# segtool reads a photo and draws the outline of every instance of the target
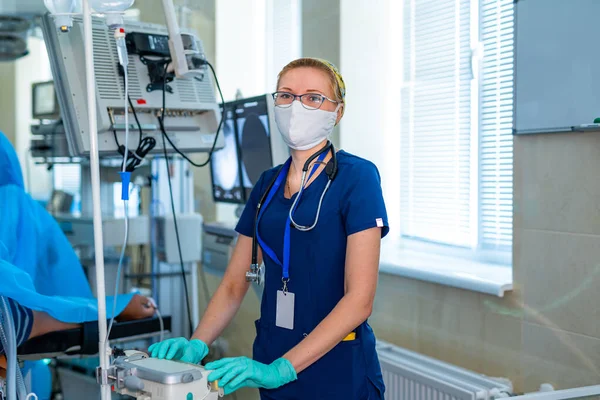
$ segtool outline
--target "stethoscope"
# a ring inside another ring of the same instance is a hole
[[[307,159],[303,167],[300,189],[289,211],[289,220],[294,227],[300,231],[306,232],[315,228],[318,222],[323,200],[332,182],[336,177],[338,168],[335,148],[329,140],[326,145]],[[326,166],[324,171],[328,178],[327,183],[320,197],[315,219],[313,223],[307,226],[301,225],[295,222],[293,215],[298,205],[305,188],[307,177],[310,179],[319,166],[318,163],[313,168],[312,173],[308,174],[311,165],[315,159],[322,162],[329,151],[333,154]],[[257,206],[255,215],[252,246],[252,262],[249,271],[245,273],[247,282],[254,282],[260,285],[264,282],[264,270],[258,263],[258,244],[260,240],[258,232],[258,227],[261,215],[264,211],[277,190],[284,180],[291,164],[291,157],[287,162],[280,167],[261,198]],[[278,263],[282,265],[269,247],[261,244],[266,253]],[[282,279],[289,279],[285,277]]]

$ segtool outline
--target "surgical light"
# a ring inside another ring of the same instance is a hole
[[[115,28],[123,25],[123,16],[126,10],[130,8],[134,3],[135,0],[90,0],[90,4],[94,11],[101,14],[104,14],[106,19],[106,24],[111,28]]]
[[[77,5],[76,0],[44,0],[44,5],[54,17],[56,27],[63,32],[68,32],[71,28],[73,24],[72,15],[74,13],[76,5]]]

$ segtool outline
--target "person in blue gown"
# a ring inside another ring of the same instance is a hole
[[[72,328],[82,323],[97,320],[98,301],[93,295],[89,284],[78,258],[64,234],[52,216],[25,191],[22,172],[15,150],[4,134],[0,133],[0,295],[8,299],[17,330],[17,337],[20,344],[30,338],[50,332]],[[115,313],[122,320],[142,319],[154,315],[154,309],[148,306],[148,299],[137,294],[118,295]],[[107,297],[107,317],[111,318],[113,298]],[[0,369],[4,362],[0,357]],[[0,345],[0,356],[4,352]]]
[[[207,379],[218,382],[227,395],[243,387],[259,388],[261,399],[302,399],[379,400],[384,398],[385,388],[375,346],[375,336],[367,321],[371,313],[377,285],[381,238],[388,234],[388,222],[378,170],[373,163],[344,151],[336,152],[337,174],[332,181],[330,177],[334,149],[321,153],[321,149],[329,148],[328,138],[344,113],[345,84],[337,69],[327,61],[303,57],[288,64],[279,74],[277,92],[273,94],[276,124],[290,149],[291,157],[284,165],[264,172],[256,184],[236,228],[239,238],[224,277],[191,339],[175,338],[155,344],[149,349],[152,356],[198,363],[207,355],[208,347],[232,320],[249,288],[245,275],[251,263],[253,237],[255,233],[260,244],[259,254],[266,267],[265,284],[253,350],[253,359],[242,357],[222,359],[205,365],[212,372]],[[307,173],[303,181],[303,168],[308,159]],[[309,157],[321,154],[310,163]]]

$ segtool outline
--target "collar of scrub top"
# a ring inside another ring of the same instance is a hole
[[[258,225],[265,210],[275,194],[281,186],[286,177],[293,159],[289,158],[280,170],[277,177],[268,194],[264,203],[263,203],[257,219],[256,228],[256,237],[264,252],[278,265],[282,267],[282,281],[284,285],[284,291],[287,291],[287,283],[289,279],[290,238],[291,221],[289,214],[286,221],[284,237],[284,252],[283,264],[278,258],[274,251],[263,241],[258,232]],[[309,181],[325,158],[328,152],[323,152],[319,157],[312,169],[308,181]],[[304,191],[304,187],[301,187],[297,195],[297,199],[292,210],[294,212]]]

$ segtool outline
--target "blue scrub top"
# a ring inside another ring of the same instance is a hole
[[[338,174],[325,195],[317,227],[307,233],[292,228],[290,240],[290,279],[287,289],[295,294],[294,330],[276,327],[276,292],[282,288],[282,268],[263,253],[266,269],[265,286],[261,306],[261,317],[256,323],[257,334],[253,349],[254,359],[267,364],[281,357],[300,342],[331,312],[344,295],[346,249],[348,236],[371,228],[382,227],[382,238],[389,230],[386,210],[383,198],[379,172],[373,163],[340,150],[337,154]],[[375,335],[366,321],[356,329],[356,340],[342,342],[319,360],[298,375],[298,380],[275,390],[261,390],[261,399],[341,399],[348,400],[383,399],[384,384],[375,348]],[[264,242],[274,251],[279,259],[283,259],[283,241],[285,224],[295,196],[291,200],[284,197],[284,185],[281,186],[260,219],[259,233]],[[327,175],[322,171],[304,192],[294,215],[295,222],[302,225],[311,225],[314,220],[320,196],[328,181]],[[274,168],[263,173],[253,190],[236,228],[238,233],[252,238],[257,205],[279,168]]]

